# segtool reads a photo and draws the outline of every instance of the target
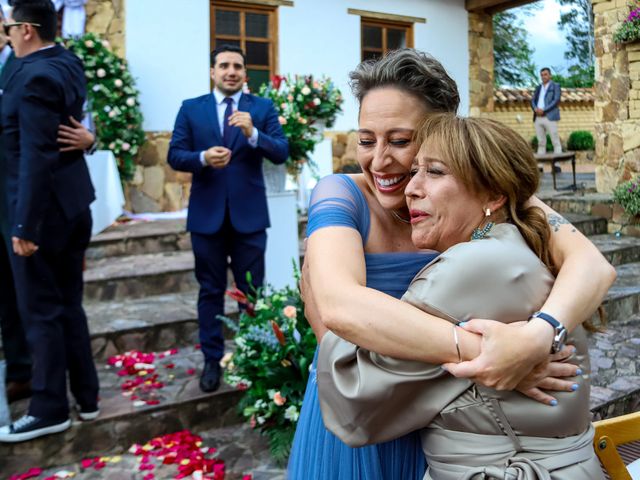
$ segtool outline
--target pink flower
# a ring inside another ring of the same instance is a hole
[[[286,125],[287,123],[287,121],[285,117],[281,116],[280,117],[279,115],[278,120],[281,125]]]
[[[291,305],[287,305],[283,310],[283,314],[288,318],[292,319],[296,317],[297,313],[297,309],[295,306]]]
[[[125,151],[129,151],[131,147],[131,145],[129,143],[125,142],[122,145],[122,150]]]
[[[274,403],[278,406],[283,406],[286,402],[286,397],[283,397],[279,391],[274,394],[274,399],[273,397]]]

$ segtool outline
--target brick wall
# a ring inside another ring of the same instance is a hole
[[[526,104],[511,104],[507,106],[501,106],[495,105],[493,112],[483,112],[481,116],[486,117],[502,122],[515,130],[529,140],[535,135],[531,108]],[[595,134],[595,122],[593,105],[574,104],[572,105],[561,105],[561,119],[558,124],[561,140],[565,142],[571,132],[578,130],[584,130],[589,131]]]

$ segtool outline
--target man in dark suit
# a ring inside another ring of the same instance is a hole
[[[220,371],[219,362],[224,353],[224,341],[221,321],[216,316],[223,314],[224,294],[227,284],[228,257],[238,288],[246,293],[250,288],[245,275],[250,273],[253,286],[260,287],[264,279],[264,254],[266,246],[266,229],[270,226],[262,168],[263,156],[277,165],[284,163],[288,156],[288,143],[281,128],[275,108],[270,100],[243,93],[242,88],[246,79],[245,56],[241,49],[234,46],[224,45],[211,52],[211,77],[215,87],[213,93],[184,101],[177,116],[168,155],[168,162],[176,170],[191,172],[193,176],[188,213],[187,228],[190,232],[195,259],[196,276],[200,285],[198,308],[201,347],[205,358],[205,364],[200,381],[200,388],[206,392],[215,391],[219,387]]]
[[[552,81],[550,69],[545,66],[540,72],[542,83],[536,87],[531,102],[531,106],[534,113],[533,117],[535,129],[538,141],[538,154],[542,154],[546,153],[546,133],[550,135],[554,149],[554,153],[562,153],[562,148],[558,132],[558,122],[560,118],[559,104],[561,99],[561,90],[560,85]]]
[[[9,403],[31,396],[30,382],[31,378],[31,360],[23,327],[19,316],[15,293],[15,288],[10,265],[10,254],[13,254],[6,198],[6,164],[3,144],[0,136],[0,295],[0,331],[6,364],[6,396]],[[64,149],[70,149],[87,150],[95,144],[95,138],[93,134],[79,123],[71,119],[73,126],[60,125],[59,141]],[[6,87],[6,81],[15,65],[15,56],[11,47],[8,43],[8,37],[0,29],[0,91]],[[0,10],[0,22],[4,22],[4,14]]]
[[[10,265],[10,256],[12,249],[10,234],[10,226],[8,220],[8,206],[6,200],[6,165],[3,145],[0,137],[0,331],[6,364],[6,394],[9,402],[30,396],[31,360],[23,327],[18,313],[13,276]],[[15,65],[15,56],[9,44],[8,39],[4,32],[0,32],[0,89],[5,90],[7,76]],[[4,23],[3,15],[0,19]]]
[[[69,371],[70,387],[83,419],[95,418],[98,413],[98,379],[93,362],[86,317],[82,305],[82,270],[84,254],[90,238],[91,224],[90,204],[95,197],[82,151],[61,151],[57,141],[59,124],[68,122],[70,116],[80,120],[86,93],[86,85],[82,64],[76,56],[54,42],[57,25],[57,13],[50,0],[14,0],[12,15],[4,25],[19,61],[8,79],[3,95],[1,116],[7,165],[7,193],[13,252],[11,260],[19,309],[33,358],[32,387],[33,394],[27,414],[9,426],[0,428],[0,442],[18,442],[65,430],[70,426],[68,402],[66,392],[66,376]]]

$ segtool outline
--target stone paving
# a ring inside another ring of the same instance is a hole
[[[244,475],[252,474],[252,480],[282,480],[286,479],[284,467],[276,465],[270,458],[266,438],[245,424],[197,432],[202,438],[204,447],[217,448],[216,458],[225,462],[225,480],[241,480]],[[45,478],[65,471],[75,473],[74,479],[81,480],[123,480],[128,479],[143,480],[150,471],[139,471],[140,457],[126,452],[119,455],[111,455],[105,458],[105,467],[99,470],[91,468],[84,469],[80,462],[45,469],[38,478]],[[159,465],[155,462],[157,466],[153,471],[154,478],[157,480],[174,479],[176,474],[176,465]],[[15,471],[10,473],[23,473]]]

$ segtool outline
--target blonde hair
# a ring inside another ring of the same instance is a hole
[[[525,204],[535,194],[539,185],[539,174],[536,161],[529,145],[520,135],[510,128],[494,120],[483,118],[463,118],[449,113],[429,114],[416,131],[415,140],[421,146],[427,139],[440,151],[442,158],[453,174],[458,179],[471,191],[476,194],[485,193],[494,198],[502,194],[506,199],[504,209],[508,220],[516,226],[531,249],[555,275],[556,271],[549,250],[550,228],[544,213],[540,208]]]

